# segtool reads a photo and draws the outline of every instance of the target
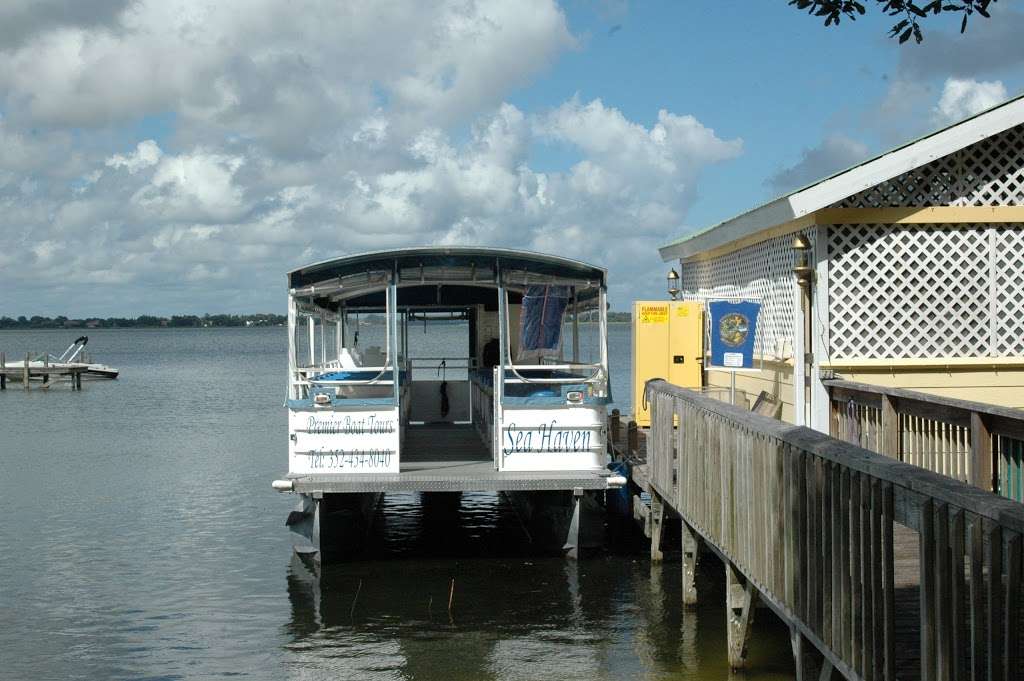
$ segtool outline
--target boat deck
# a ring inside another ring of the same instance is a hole
[[[294,491],[302,493],[324,492],[331,493],[420,491],[527,491],[580,489],[604,489],[608,487],[609,471],[577,471],[501,472],[495,470],[490,452],[472,425],[429,424],[407,427],[399,474],[309,475],[292,478]]]

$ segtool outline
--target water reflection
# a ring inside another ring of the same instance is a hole
[[[466,495],[461,499],[421,499],[416,495],[396,495],[385,500],[370,550],[364,557],[318,569],[294,556],[287,568],[287,589],[292,611],[286,638],[287,667],[295,678],[399,678],[490,679],[641,678],[730,679],[726,663],[724,595],[721,565],[708,556],[701,565],[702,605],[693,610],[682,610],[678,559],[652,566],[642,555],[609,553],[578,562],[533,554],[510,510],[497,495]],[[743,679],[792,679],[786,630],[762,615],[749,653],[753,671]]]

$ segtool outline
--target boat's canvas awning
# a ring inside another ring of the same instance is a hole
[[[383,291],[394,276],[399,289],[399,305],[469,305],[489,300],[500,279],[504,286],[520,293],[528,286],[543,284],[575,286],[579,302],[595,300],[606,284],[606,269],[563,257],[518,250],[472,247],[421,247],[357,254],[315,263],[289,272],[289,288],[293,295],[314,298],[319,306],[334,307],[327,302],[342,302],[362,306],[375,306],[383,303]]]

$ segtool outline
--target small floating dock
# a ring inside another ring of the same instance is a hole
[[[29,390],[33,379],[40,380],[43,388],[49,388],[52,380],[65,377],[69,379],[72,390],[82,390],[82,376],[90,370],[89,364],[80,363],[59,363],[51,364],[45,361],[41,363],[30,361],[30,355],[26,355],[25,361],[13,366],[8,366],[5,353],[0,353],[0,390],[6,390],[9,381],[13,383],[20,382],[25,390]]]

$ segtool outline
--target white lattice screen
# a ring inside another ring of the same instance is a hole
[[[859,358],[941,358],[1022,355],[1024,328],[1020,313],[1024,311],[1024,285],[1019,274],[1024,263],[1022,225],[837,225],[829,227],[829,273],[830,359]]]
[[[792,352],[794,325],[794,253],[791,246],[793,238],[792,234],[766,240],[716,258],[685,263],[682,268],[681,283],[683,297],[712,298],[747,298],[760,300],[762,304],[755,341],[755,352],[770,357]],[[815,229],[803,232],[814,246]]]
[[[1024,203],[1024,124],[993,136],[863,191],[837,203],[835,207],[980,206],[1003,205],[1019,205]]]

